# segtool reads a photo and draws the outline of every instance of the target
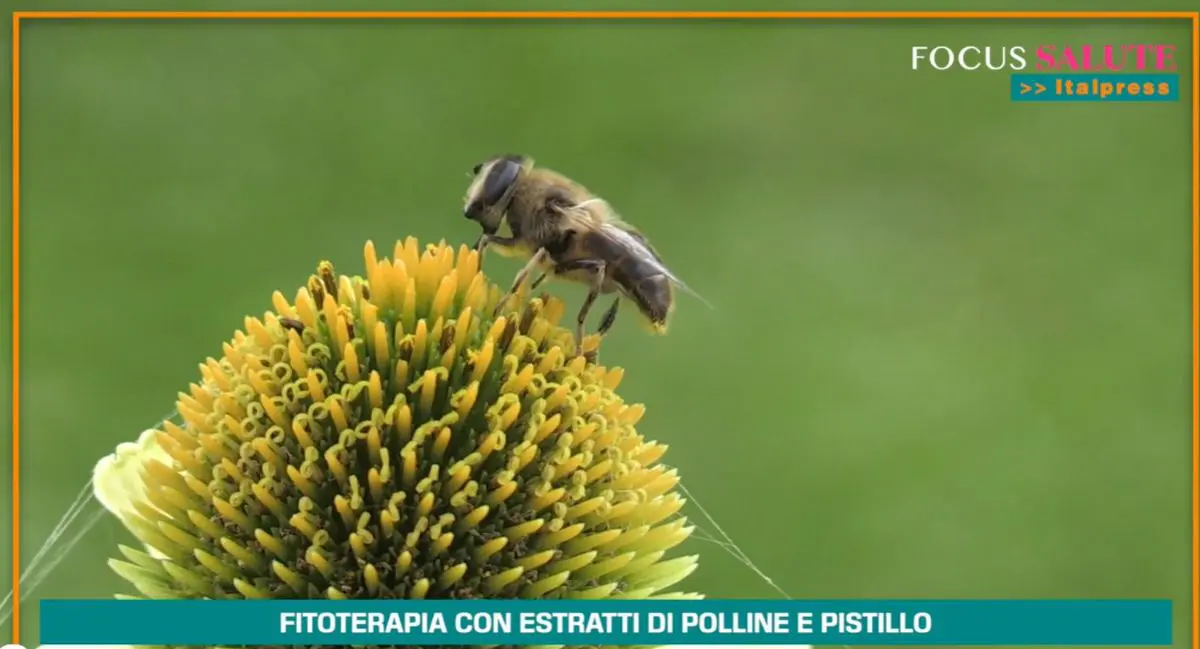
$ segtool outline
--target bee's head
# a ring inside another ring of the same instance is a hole
[[[484,162],[475,165],[472,171],[472,180],[467,190],[464,205],[464,217],[479,223],[487,234],[494,234],[499,230],[516,184],[522,173],[532,165],[532,160],[526,156],[516,155],[495,156]]]

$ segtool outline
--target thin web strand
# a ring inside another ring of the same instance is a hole
[[[106,512],[95,499],[92,478],[80,490],[33,557],[22,571],[20,576],[21,598],[22,603],[49,577],[52,572],[99,522]],[[0,604],[0,624],[4,624],[11,618],[13,611],[13,592],[11,588]],[[178,412],[174,411],[158,420],[156,427],[179,418]],[[73,529],[79,517],[89,509],[93,509],[79,528]],[[60,541],[68,532],[72,533],[66,542]]]
[[[700,513],[720,536],[723,541],[723,546],[737,559],[745,565],[774,590],[784,598],[788,600],[793,599],[790,595],[759,567],[755,564],[736,542],[729,536],[715,519],[692,493],[687,488],[681,481],[679,488],[685,497],[694,504]]]
[[[698,539],[715,543],[725,549],[732,556],[753,572],[786,600],[794,600],[791,596],[750,559],[748,555],[738,546],[700,502],[681,482],[679,488],[686,498],[695,504],[700,513],[724,540],[713,538],[707,530],[697,524],[697,530],[702,532],[706,535]],[[841,649],[851,649],[850,645],[840,644]]]
[[[66,541],[55,540],[52,546],[49,541],[41,547],[48,552],[39,552],[43,559],[35,564],[31,562],[22,572],[20,580],[22,603],[37,589],[83,539],[102,519],[106,512],[91,496],[88,501],[79,509],[76,515],[88,509],[87,505],[92,505],[92,511],[85,517],[81,525],[71,525],[74,529]],[[13,594],[11,590],[0,604],[0,624],[4,624],[11,618],[13,611]]]
[[[60,549],[59,539],[70,530],[79,516],[85,511],[94,498],[91,489],[91,480],[77,495],[29,563],[21,572],[20,581],[22,587],[22,602],[29,593],[29,584],[33,583],[35,588],[39,581],[34,577],[42,571],[42,566],[46,558]],[[11,589],[0,603],[0,624],[6,622],[12,615],[13,593]]]
[[[23,571],[21,576],[22,580],[33,571],[37,569],[43,559],[55,546],[58,540],[71,526],[93,497],[91,487],[93,481],[89,481],[76,495],[65,513],[56,524],[40,548]]]

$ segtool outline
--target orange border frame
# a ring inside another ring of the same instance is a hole
[[[1192,28],[1192,330],[1192,390],[1193,394],[1192,431],[1192,649],[1200,649],[1200,526],[1197,511],[1200,501],[1200,302],[1200,124],[1200,12],[1168,11],[940,11],[905,12],[901,11],[727,11],[413,11],[239,11],[221,12],[199,11],[29,11],[12,13],[12,442],[12,569],[13,613],[12,644],[20,644],[20,484],[19,371],[20,187],[20,29],[22,20],[49,19],[128,19],[151,20],[212,19],[256,20],[341,19],[468,19],[485,20],[508,19],[601,19],[646,20],[690,19],[695,20],[839,19],[846,20],[957,19],[996,20],[1083,19],[1190,20]]]

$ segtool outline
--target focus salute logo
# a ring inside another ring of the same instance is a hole
[[[941,45],[912,46],[912,70],[987,72],[1010,72],[1010,96],[1013,102],[1171,102],[1180,100],[1180,76],[1176,58],[1179,53],[1176,45],[1164,43],[1118,43],[1114,44],[1044,44],[1028,47],[1021,45],[952,47]]]

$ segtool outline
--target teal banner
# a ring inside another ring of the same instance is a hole
[[[1172,643],[1172,603],[1168,600],[856,600],[834,601],[716,600],[681,601],[661,600],[597,601],[543,600],[390,600],[324,601],[309,600],[187,601],[43,600],[40,604],[41,643],[57,645],[110,644],[153,645],[646,645],[704,644],[929,645],[1168,645]]]

